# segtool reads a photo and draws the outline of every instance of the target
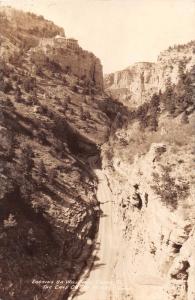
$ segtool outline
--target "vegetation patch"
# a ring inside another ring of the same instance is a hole
[[[171,175],[171,167],[167,166],[162,166],[162,173],[160,174],[156,172],[153,172],[153,180],[155,184],[151,186],[152,188],[161,199],[162,203],[163,203],[172,210],[173,210],[177,209],[178,205],[178,201],[184,201],[189,195],[189,183],[184,180],[181,178],[179,182],[180,183],[176,183],[176,178],[172,176]]]

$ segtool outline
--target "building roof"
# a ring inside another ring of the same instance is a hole
[[[66,39],[70,41],[74,41],[78,42],[79,41],[73,38],[68,38]]]
[[[56,34],[55,39],[67,39],[65,37],[58,35],[57,36]]]

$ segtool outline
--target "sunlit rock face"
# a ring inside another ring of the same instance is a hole
[[[144,293],[148,291],[144,298],[148,300],[156,300],[157,294],[159,300],[175,299],[179,300],[194,299],[194,287],[193,283],[195,278],[194,273],[194,230],[195,206],[192,195],[193,191],[191,167],[192,157],[190,147],[186,146],[181,149],[164,143],[158,143],[152,144],[148,152],[138,157],[137,155],[132,163],[128,160],[128,154],[131,150],[130,145],[125,153],[121,153],[116,143],[112,144],[115,149],[114,154],[109,163],[103,152],[103,164],[113,195],[115,213],[113,217],[117,225],[117,229],[123,237],[122,253],[119,253],[118,261],[125,261],[125,265],[128,271],[126,275],[129,280],[129,286],[133,284],[137,285],[137,290],[134,294],[134,299],[143,299]],[[178,163],[178,162],[182,156],[184,163]],[[183,158],[183,150],[187,154]]]
[[[29,56],[36,52],[37,60],[39,59],[39,64],[45,62],[49,59],[60,66],[64,72],[68,72],[84,80],[90,84],[93,83],[95,87],[102,91],[103,89],[103,75],[101,61],[92,53],[82,49],[79,45],[79,42],[73,38],[65,37],[64,29],[56,25],[52,22],[44,19],[42,16],[38,16],[32,13],[26,13],[7,7],[0,7],[1,36],[0,34],[1,47],[0,51],[1,57],[7,60],[11,57],[22,54],[21,51],[29,50]]]
[[[48,58],[52,60],[61,67],[63,71],[74,75],[88,83],[91,84],[93,83],[95,87],[102,91],[103,89],[103,73],[102,66],[100,61],[94,54],[82,49],[78,44],[77,40],[71,39],[75,42],[71,43],[68,43],[69,39],[65,37],[59,37],[57,36],[53,38],[42,38],[39,43],[38,47],[31,49],[31,54],[39,52],[40,54],[40,59],[42,59],[42,62],[47,60]]]
[[[191,100],[194,99],[195,92],[194,87],[195,78],[193,68],[195,56],[194,41],[186,45],[171,48],[160,55],[156,64],[150,63],[138,63],[124,70],[105,76],[105,86],[109,92],[130,108],[133,108],[124,124],[111,135],[109,141],[103,145],[102,152],[103,168],[107,176],[113,195],[113,211],[115,223],[123,241],[122,251],[117,258],[119,267],[125,260],[125,267],[129,271],[124,274],[128,284],[136,287],[132,292],[133,299],[162,300],[195,300],[195,283],[194,262],[195,244],[194,240],[195,212],[195,204],[193,194],[193,173],[192,168],[194,152],[193,147],[194,107]],[[154,93],[158,94],[158,108],[153,115],[154,106],[150,101]],[[173,113],[170,107],[179,94],[179,100]],[[158,123],[152,130],[148,125],[153,117]],[[177,108],[185,103],[185,97],[190,94],[190,98],[181,110]],[[183,115],[189,116],[184,123]],[[186,74],[191,74],[188,82]],[[144,108],[149,106],[149,110],[140,110]],[[167,89],[172,94],[170,98]],[[146,115],[148,123],[144,121]],[[141,115],[135,113],[141,111]]]
[[[156,63],[143,62],[139,62],[121,71],[109,74],[105,76],[104,84],[107,91],[109,93],[115,98],[119,99],[121,102],[129,107],[137,107],[145,102],[149,101],[150,98],[153,93],[157,93],[160,91],[164,91],[169,83],[175,84],[178,82],[181,69],[186,71],[190,69],[195,63],[194,54],[194,49],[195,47],[193,42],[182,46],[170,48],[160,54],[158,58]]]

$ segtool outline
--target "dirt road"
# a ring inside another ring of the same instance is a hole
[[[130,266],[128,266],[128,258],[130,254],[130,249],[127,248],[122,238],[120,225],[118,221],[114,216],[113,209],[114,209],[112,193],[109,188],[106,176],[100,170],[96,170],[96,173],[99,179],[98,191],[97,192],[97,197],[101,204],[101,208],[103,212],[100,221],[99,231],[95,249],[93,254],[94,262],[90,271],[81,278],[80,286],[76,293],[72,299],[77,300],[143,300],[147,299],[154,300],[158,300],[159,290],[161,287],[161,282],[156,278],[139,278],[139,282],[136,283],[132,278],[130,272]]]
[[[99,184],[97,193],[97,197],[101,204],[101,208],[103,212],[100,222],[98,238],[97,239],[96,248],[94,252],[94,263],[89,276],[87,280],[85,279],[81,285],[80,289],[73,299],[80,300],[92,300],[90,299],[98,300],[102,300],[115,299],[122,300],[121,295],[121,290],[124,285],[123,273],[116,277],[115,271],[118,253],[118,243],[115,243],[116,239],[116,227],[114,231],[113,225],[115,228],[112,218],[112,195],[108,185],[106,176],[100,171],[96,170],[96,173],[99,179]],[[121,276],[121,280],[119,279]]]

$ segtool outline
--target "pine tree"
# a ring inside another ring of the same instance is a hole
[[[185,67],[183,62],[181,61],[179,64],[178,68],[179,78],[180,80],[184,81],[186,76],[185,73]]]
[[[8,140],[7,152],[6,155],[8,160],[12,160],[13,159],[15,155],[15,151],[16,141],[15,137],[12,131],[9,131],[7,138]]]
[[[21,158],[21,166],[23,170],[24,174],[25,177],[29,179],[30,178],[32,178],[32,171],[34,166],[34,162],[33,160],[34,154],[32,148],[28,144],[22,149]]]
[[[39,165],[38,166],[38,183],[42,183],[40,184],[44,183],[47,171],[46,170],[45,165],[43,161],[44,160],[41,160]]]
[[[57,176],[57,170],[54,168],[52,168],[49,173],[48,177],[49,181],[49,182],[52,186],[55,182],[55,180]]]

